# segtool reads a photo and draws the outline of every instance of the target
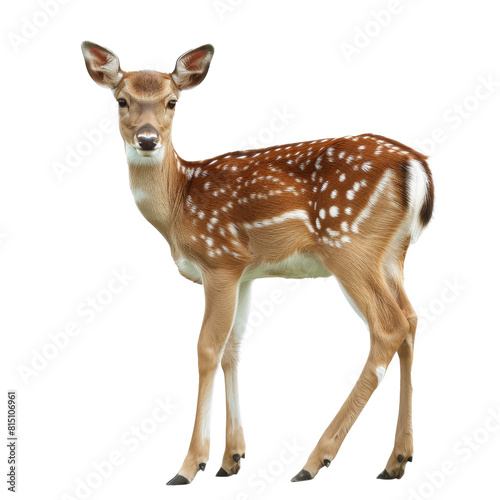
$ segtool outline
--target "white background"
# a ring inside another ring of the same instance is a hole
[[[0,414],[6,415],[6,390],[18,390],[18,499],[118,498],[183,499],[352,498],[395,499],[489,497],[498,494],[500,424],[488,416],[500,413],[498,358],[498,220],[500,82],[498,13],[493,1],[274,1],[255,0],[187,1],[68,1],[44,17],[40,1],[9,2],[8,15],[2,16],[2,150],[0,216],[2,383]],[[255,135],[263,145],[370,132],[385,135],[429,153],[436,186],[435,219],[407,257],[406,284],[408,292],[421,317],[414,360],[414,460],[401,481],[376,481],[392,450],[398,409],[399,371],[397,358],[344,443],[335,461],[311,482],[290,483],[353,386],[369,351],[366,328],[348,305],[333,279],[301,281],[263,280],[255,284],[251,331],[243,347],[240,375],[247,457],[238,476],[216,479],[224,448],[224,402],[222,373],[218,374],[213,404],[211,461],[188,487],[168,488],[164,484],[177,473],[187,450],[193,424],[197,384],[196,342],[203,311],[203,289],[179,276],[166,243],[137,210],[128,187],[128,175],[112,95],[92,82],[85,68],[79,45],[86,38],[117,52],[124,70],[151,68],[171,72],[180,53],[208,42],[216,48],[209,75],[199,88],[184,93],[175,112],[174,145],[181,156],[192,161],[236,149]],[[123,271],[132,278],[93,319],[85,311],[88,297],[110,297],[105,290],[114,273]],[[53,337],[74,321],[81,331],[55,352]],[[71,170],[58,177],[54,169],[67,161],[69,148],[87,153]],[[272,134],[268,129],[277,111],[293,115]],[[101,126],[106,124],[99,143],[85,148],[86,135]],[[97,473],[94,466],[110,459],[121,455],[120,464]],[[135,426],[143,426],[143,440],[135,450],[130,437]],[[157,398],[171,404],[170,416],[157,424],[152,418],[164,416]],[[7,448],[2,445],[2,471],[6,472]],[[283,453],[287,446],[295,447],[295,454]],[[357,51],[346,56],[347,43]]]

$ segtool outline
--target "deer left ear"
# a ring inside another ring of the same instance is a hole
[[[195,87],[203,81],[208,71],[214,52],[214,47],[208,44],[185,53],[177,60],[175,69],[171,74],[171,76],[180,91]]]
[[[87,69],[92,79],[101,86],[112,89],[116,88],[123,76],[118,57],[111,51],[89,41],[84,41],[81,46]]]

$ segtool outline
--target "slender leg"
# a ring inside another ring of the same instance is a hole
[[[240,459],[245,456],[245,444],[239,405],[238,382],[238,370],[239,352],[246,326],[250,307],[251,287],[251,282],[245,282],[240,284],[235,322],[223,353],[221,364],[224,372],[226,396],[226,446],[221,467],[216,476],[224,477],[235,474],[240,470]]]
[[[403,271],[402,262],[399,268],[389,281],[394,297],[410,324],[410,331],[398,350],[400,362],[400,396],[399,413],[394,447],[385,469],[377,478],[381,479],[399,479],[404,475],[406,463],[413,460],[413,447],[412,410],[412,393],[411,374],[417,318],[416,314],[407,296],[403,286]]]
[[[322,466],[329,466],[336,455],[345,437],[381,380],[392,358],[409,332],[409,324],[394,299],[381,272],[374,275],[363,274],[361,270],[351,269],[349,275],[343,276],[337,276],[341,284],[369,325],[371,345],[367,361],[355,386],[340,410],[334,419],[323,434],[304,467],[291,481],[298,481],[312,479]],[[372,269],[378,269],[375,265]]]
[[[216,372],[219,365],[224,347],[233,325],[237,301],[239,276],[204,276],[205,302],[205,313],[198,343],[199,387],[195,422],[191,441],[187,455],[179,472],[167,485],[187,484],[193,480],[198,470],[204,470],[209,456],[210,434],[210,414],[213,384]]]

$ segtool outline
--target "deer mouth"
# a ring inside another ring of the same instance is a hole
[[[153,161],[160,161],[163,159],[164,149],[163,145],[157,145],[155,148],[146,150],[138,145],[127,143],[126,144],[126,153],[128,161],[130,161],[134,163],[138,161],[140,162],[142,157],[143,159],[149,158]]]
[[[138,146],[133,146],[139,156],[145,157],[149,157],[156,156],[162,151],[163,147],[164,146],[158,145],[151,149],[143,149],[142,147]]]

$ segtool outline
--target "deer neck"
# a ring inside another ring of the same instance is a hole
[[[183,203],[189,181],[184,172],[182,159],[177,155],[169,138],[162,149],[152,157],[142,157],[128,145],[126,145],[127,158],[129,169],[130,187],[137,206],[143,215],[168,241],[172,246],[175,230],[175,223]]]

